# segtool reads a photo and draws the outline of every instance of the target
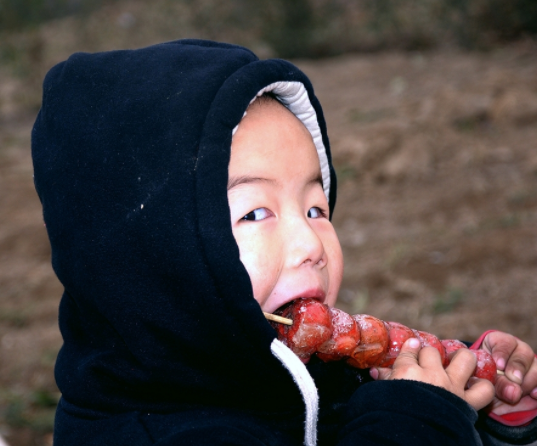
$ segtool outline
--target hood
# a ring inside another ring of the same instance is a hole
[[[58,357],[55,371],[57,383],[66,401],[83,407],[111,412],[134,410],[167,412],[192,404],[227,404],[261,409],[303,407],[302,398],[288,371],[269,350],[276,335],[254,298],[249,277],[239,258],[239,250],[232,234],[226,188],[232,134],[250,102],[263,90],[272,90],[309,127],[319,152],[331,212],[335,201],[335,179],[322,111],[307,77],[293,65],[283,60],[260,60],[250,51],[237,46],[204,41],[184,40],[138,49],[89,54],[80,52],[52,68],[44,80],[42,106],[32,132],[34,176],[52,249],[52,265],[65,290],[60,303],[59,321],[64,342]]]

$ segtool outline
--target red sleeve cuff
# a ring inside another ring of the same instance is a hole
[[[494,332],[499,330],[486,330],[470,347],[470,349],[475,350],[479,349],[481,346],[485,337],[489,334],[489,333]]]
[[[492,412],[488,412],[488,416],[498,422],[504,425],[514,427],[520,427],[529,424],[533,419],[537,417],[537,409],[533,409],[533,410],[514,412],[501,415],[497,415]]]

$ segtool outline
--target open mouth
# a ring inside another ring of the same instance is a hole
[[[297,299],[294,299],[284,304],[278,308],[273,312],[273,314],[281,316],[293,305],[296,300]]]
[[[279,307],[272,313],[278,315],[283,315],[284,312],[288,311],[288,308],[292,307],[297,305],[300,306],[299,302],[306,302],[313,301],[325,306],[324,302],[326,298],[326,294],[323,289],[319,287],[320,288],[313,288],[308,290],[302,291],[294,297],[289,297],[289,300],[284,303]],[[308,307],[311,304],[307,304]],[[313,307],[308,309],[311,310]]]

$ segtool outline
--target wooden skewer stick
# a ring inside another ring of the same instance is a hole
[[[269,313],[265,312],[263,312],[266,319],[279,323],[287,325],[293,325],[293,320]]]

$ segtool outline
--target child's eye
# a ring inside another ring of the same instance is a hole
[[[309,209],[308,214],[307,213],[308,218],[321,218],[325,216],[324,212],[318,207],[313,207]]]
[[[259,209],[255,209],[242,217],[241,220],[252,221],[257,221],[265,219],[271,215],[268,209],[264,208],[257,208]]]

